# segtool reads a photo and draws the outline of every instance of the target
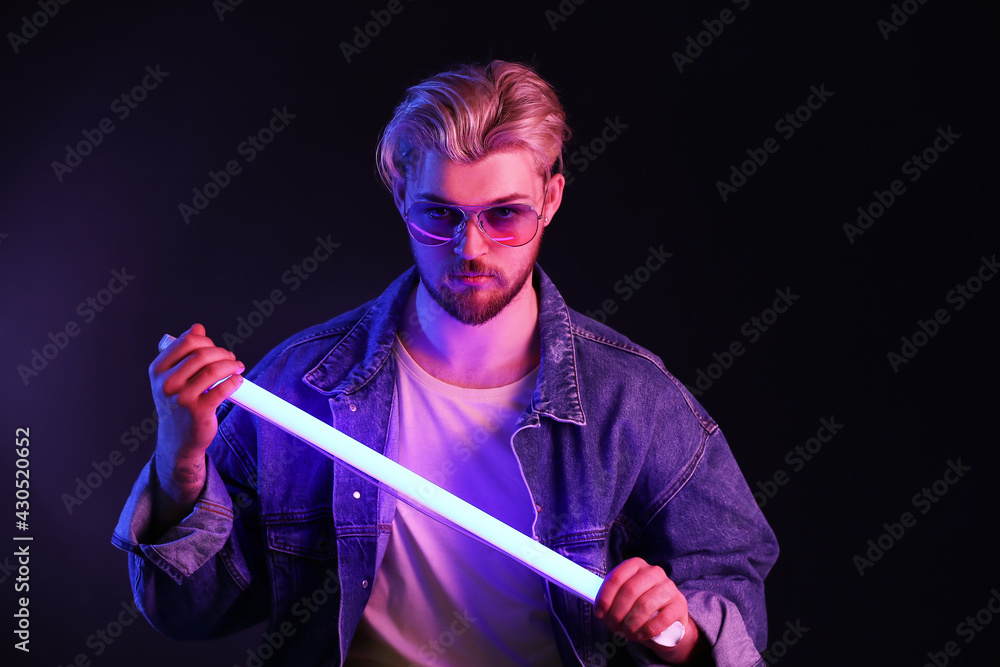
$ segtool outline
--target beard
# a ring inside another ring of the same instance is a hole
[[[421,281],[435,302],[452,317],[465,325],[478,326],[491,320],[506,308],[522,289],[532,273],[537,251],[528,263],[518,268],[516,273],[508,274],[490,267],[478,260],[461,260],[447,269],[443,277],[437,282],[431,280],[421,263],[417,262],[418,273]],[[468,285],[465,289],[454,290],[448,283],[447,276],[454,273],[491,275],[499,286],[487,290]]]

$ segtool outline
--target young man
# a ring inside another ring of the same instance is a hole
[[[419,513],[245,410],[219,405],[240,385],[243,365],[194,325],[152,362],[149,373],[160,420],[156,453],[136,484],[113,538],[129,554],[130,574],[141,609],[155,627],[177,637],[210,637],[268,620],[258,655],[286,664],[408,665],[697,664],[758,665],[767,638],[763,580],[777,556],[777,545],[717,426],[658,358],[613,331],[569,309],[536,261],[542,234],[560,207],[565,181],[560,172],[566,117],[551,87],[527,66],[496,61],[440,74],[410,89],[381,138],[380,168],[410,235],[415,264],[376,300],[295,336],[271,352],[251,373],[252,380],[606,578],[594,608],[517,563]],[[686,628],[680,645],[668,649],[650,640],[676,621]]]

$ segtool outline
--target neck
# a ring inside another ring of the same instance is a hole
[[[538,365],[540,357],[540,342],[537,296],[530,277],[522,289],[500,313],[488,322],[478,326],[466,325],[447,314],[434,300],[421,281],[409,296],[400,326],[400,337],[407,351],[422,368],[436,378],[453,385],[471,388],[488,388],[509,384],[525,376]]]

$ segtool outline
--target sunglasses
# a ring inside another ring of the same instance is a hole
[[[498,244],[510,247],[518,247],[527,244],[536,236],[540,216],[531,205],[523,204],[505,204],[485,206],[468,206],[448,205],[435,202],[420,201],[409,205],[405,218],[411,237],[422,245],[437,246],[447,244],[463,232],[470,215],[475,215],[480,229],[486,236]]]

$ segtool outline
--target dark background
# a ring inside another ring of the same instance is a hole
[[[608,323],[661,356],[669,369],[691,387],[701,378],[700,400],[720,423],[782,546],[782,555],[767,581],[772,664],[923,665],[937,652],[938,664],[992,665],[1000,647],[1000,625],[987,610],[973,636],[957,625],[985,607],[1000,579],[996,571],[996,317],[1000,280],[989,280],[961,307],[947,296],[1000,251],[989,193],[995,186],[993,23],[981,4],[910,1],[908,20],[885,38],[878,25],[895,11],[891,3],[706,2],[702,3],[561,2],[565,15],[553,23],[560,2],[482,4],[408,2],[349,63],[340,49],[386,2],[245,2],[220,14],[219,3],[68,3],[34,33],[21,22],[41,11],[36,1],[18,0],[3,6],[0,220],[2,431],[7,442],[0,480],[14,480],[14,429],[30,427],[30,528],[16,530],[13,484],[1,497],[0,637],[14,664],[64,665],[82,654],[95,665],[245,664],[262,628],[213,642],[181,643],[162,637],[140,618],[109,644],[94,639],[131,600],[125,556],[108,541],[123,503],[155,440],[147,372],[160,336],[200,320],[219,341],[276,288],[287,298],[234,349],[250,367],[286,336],[373,297],[410,263],[405,232],[373,169],[376,140],[406,86],[460,61],[531,60],[561,93],[575,135],[566,152],[573,177],[539,260],[573,308],[593,312],[614,299]],[[30,536],[30,655],[12,650],[15,609],[14,535]],[[234,158],[243,170],[187,225],[177,209]],[[770,136],[781,147],[725,202],[716,185]],[[249,164],[236,147],[284,107],[296,118]],[[844,230],[897,178],[907,189],[853,244]],[[319,236],[341,245],[295,291],[281,276],[313,252]],[[76,168],[58,178],[53,169],[105,117],[116,126]],[[170,74],[123,120],[111,103],[142,81],[148,65]],[[940,127],[960,137],[913,183],[902,164],[932,145]],[[907,510],[916,520],[862,575],[855,561]],[[725,8],[736,17],[682,72],[674,60]],[[789,139],[776,130],[775,122],[807,102],[812,85],[833,93]],[[894,369],[888,360],[940,308],[948,318],[908,362]],[[785,454],[815,436],[823,418],[843,425],[799,470]],[[912,498],[960,460],[969,469],[931,505],[915,505]],[[780,288],[799,298],[751,343],[751,317],[766,317]],[[98,312],[77,308],[123,270],[134,278]],[[608,119],[628,126],[590,162],[571,154],[598,138]],[[673,255],[658,272],[635,272],[659,246]],[[627,274],[646,281],[628,297],[614,286]],[[72,321],[79,334],[46,347]],[[744,354],[727,360],[722,354],[736,340]],[[33,353],[54,355],[30,373]],[[809,630],[784,638],[787,622]],[[34,35],[14,48],[9,33]],[[951,640],[958,656],[942,654]]]

